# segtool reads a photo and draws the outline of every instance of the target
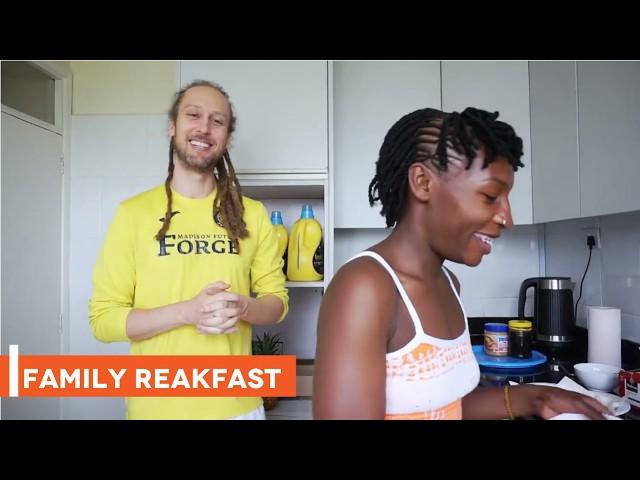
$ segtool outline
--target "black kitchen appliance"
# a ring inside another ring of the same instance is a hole
[[[569,277],[537,277],[524,280],[520,287],[518,303],[518,312],[519,318],[524,319],[524,314],[527,290],[534,287],[534,310],[533,319],[535,340],[542,342],[551,346],[560,346],[567,345],[575,340],[575,323],[573,293],[573,285]]]

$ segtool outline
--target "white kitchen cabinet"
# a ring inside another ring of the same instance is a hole
[[[533,206],[533,219],[535,223],[540,223],[580,217],[580,170],[578,150],[578,121],[576,61],[530,61],[529,65],[530,85],[531,132]]]
[[[499,119],[511,124],[523,141],[524,154],[522,160],[525,166],[516,173],[514,187],[510,195],[512,214],[515,224],[529,224],[533,223],[532,175],[530,133],[529,82],[528,61],[442,61],[442,106],[445,111],[461,111],[470,106],[500,113]]]
[[[403,115],[424,107],[440,108],[440,63],[436,61],[334,61],[333,66],[333,144],[334,148],[333,171],[336,228],[385,228],[385,219],[380,214],[380,204],[370,208],[368,201],[368,187],[375,173],[375,165],[381,145],[388,130]]]
[[[197,79],[204,79],[220,84],[229,94],[238,121],[230,152],[234,166],[238,172],[260,173],[265,172],[291,172],[326,173],[328,168],[328,65],[326,61],[181,61],[179,65],[179,82],[182,87]]]
[[[640,176],[640,62],[610,61],[577,62],[578,92],[579,111],[578,116],[580,160],[580,184],[581,216],[585,217],[623,212],[640,209],[640,189],[638,183]]]

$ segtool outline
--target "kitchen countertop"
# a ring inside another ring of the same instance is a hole
[[[576,327],[576,340],[568,346],[560,348],[551,348],[538,342],[533,341],[533,348],[545,354],[548,360],[545,364],[531,369],[509,370],[497,371],[481,367],[481,376],[480,385],[489,386],[502,386],[511,381],[519,383],[544,382],[549,383],[556,383],[566,376],[579,383],[573,371],[573,364],[587,362],[587,329]],[[267,420],[312,420],[311,398],[307,397],[301,398],[281,398],[275,408],[266,412]],[[470,317],[468,321],[472,344],[477,345],[483,344],[484,323],[495,322],[505,323],[512,318],[480,317]],[[640,369],[640,348],[638,344],[623,339],[622,344],[622,368],[630,370]],[[640,420],[640,414],[633,409],[620,417],[624,419]]]
[[[533,341],[532,348],[547,356],[547,362],[541,366],[528,369],[506,370],[487,369],[481,366],[481,376],[480,385],[491,386],[503,386],[509,382],[526,383],[538,382],[557,383],[566,376],[580,384],[579,380],[574,373],[573,366],[578,363],[587,362],[587,347],[588,343],[587,330],[581,327],[576,327],[576,340],[567,346],[552,348],[541,342]],[[512,318],[501,318],[469,317],[469,329],[473,345],[482,345],[484,341],[484,324],[488,322],[506,323]],[[622,344],[622,369],[633,370],[640,368],[640,348],[638,344],[623,339]],[[640,420],[640,412],[633,409],[620,417],[624,419]]]

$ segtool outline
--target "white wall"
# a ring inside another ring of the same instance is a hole
[[[526,278],[539,276],[539,254],[537,226],[519,226],[503,233],[501,238],[494,244],[492,253],[484,258],[479,266],[471,268],[463,265],[447,262],[446,266],[455,273],[461,283],[461,297],[468,316],[503,316],[516,318],[519,288],[522,281]],[[340,229],[335,231],[335,271],[344,264],[350,257],[383,239],[390,233],[390,229]],[[527,301],[525,314],[532,315],[533,302]]]
[[[70,212],[70,263],[69,267],[70,287],[70,330],[69,334],[70,354],[128,354],[129,343],[103,344],[94,338],[88,323],[88,302],[92,292],[91,273],[107,228],[120,201],[164,182],[168,160],[167,120],[165,115],[149,116],[72,116]],[[126,413],[123,398],[67,398],[62,406],[64,419],[122,419]]]
[[[583,287],[583,295],[579,305],[577,324],[586,327],[586,305],[600,305],[616,307],[622,309],[622,337],[640,343],[640,211],[628,213],[549,223],[545,227],[546,263],[547,275],[556,275],[569,276],[577,283],[574,292],[574,301],[578,299],[580,281],[584,273],[588,257],[585,228],[600,226],[602,248],[593,250],[592,259]]]
[[[262,327],[258,326],[253,328],[253,337],[260,336],[265,332],[278,333],[283,343],[283,354],[295,355],[298,360],[315,358],[317,319],[317,314],[322,299],[321,288],[298,287],[289,289],[289,311],[285,319],[279,324]]]
[[[73,115],[138,115],[142,114],[163,115],[169,107],[176,87],[176,72],[177,62],[149,60],[145,61],[90,61],[83,60],[69,62],[74,75],[73,94]]]

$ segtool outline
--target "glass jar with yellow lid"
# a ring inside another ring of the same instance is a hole
[[[531,358],[532,354],[532,321],[517,319],[508,322],[509,340],[509,356],[516,358],[524,359]]]

